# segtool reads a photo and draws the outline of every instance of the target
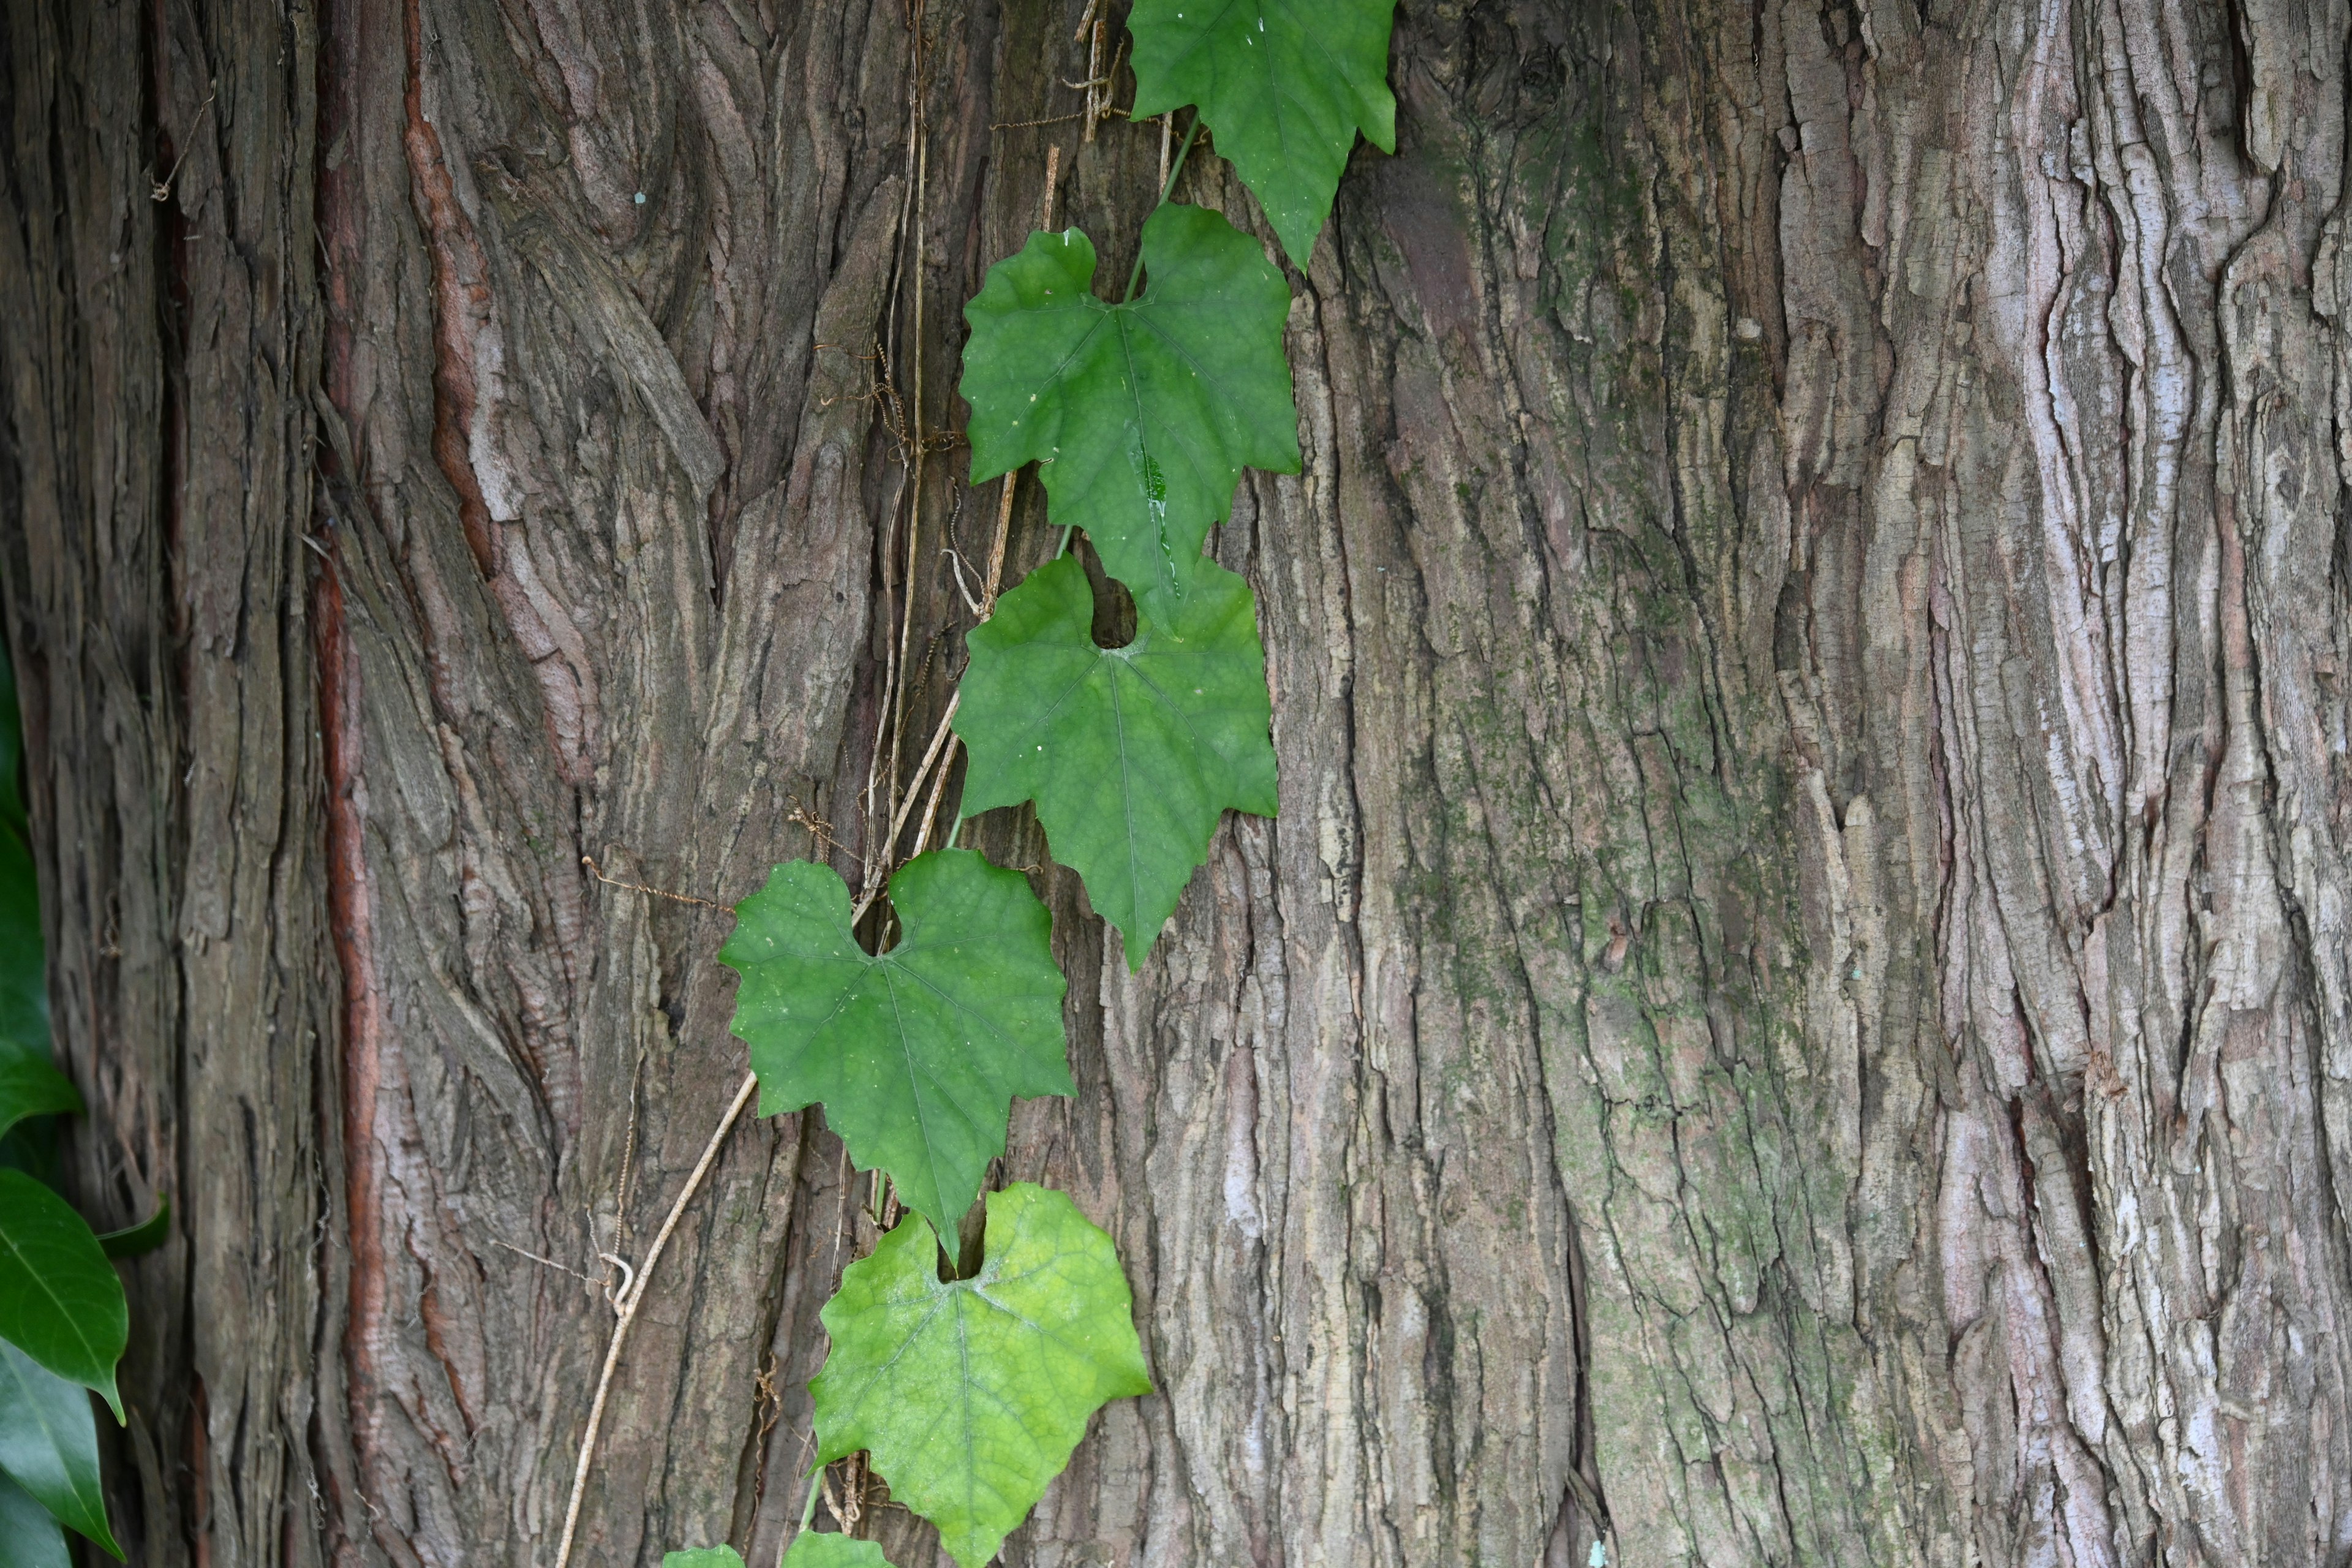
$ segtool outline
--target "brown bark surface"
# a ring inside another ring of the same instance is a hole
[[[983,819],[977,839],[1052,903],[1080,1097],[1019,1107],[1002,1174],[1065,1187],[1118,1240],[1160,1393],[1111,1407],[1004,1557],[1014,1565],[1379,1564],[1660,1564],[2298,1565],[2352,1562],[2352,965],[2347,501],[2352,462],[2352,258],[2341,242],[2349,14],[2343,0],[1404,4],[1397,23],[1398,155],[1360,149],[1290,317],[1305,471],[1248,478],[1213,550],[1259,594],[1283,781],[1279,818],[1233,820],[1139,975],[1025,818]],[[120,1530],[141,1564],[551,1564],[620,1270],[641,1258],[741,1075],[721,909],[804,854],[861,878],[951,689],[1000,493],[965,484],[961,305],[1051,205],[1123,277],[1160,169],[1162,127],[1085,118],[1090,74],[1127,101],[1116,2],[1099,50],[1071,39],[1085,1],[11,0],[0,42],[0,586],[24,698],[59,1050],[95,1108],[68,1142],[79,1196],[110,1223],[173,1199],[173,1245],[132,1266],[131,1423],[110,1455]],[[741,1125],[665,1256],[615,1385],[576,1562],[622,1566],[722,1538],[771,1563],[800,1511],[819,1306],[875,1232],[839,1146],[814,1114]],[[1178,193],[1266,231],[1213,151],[1195,154]],[[901,1568],[936,1561],[929,1531],[874,1496],[864,1517]],[[1011,575],[1055,547],[1034,479],[1016,491]]]

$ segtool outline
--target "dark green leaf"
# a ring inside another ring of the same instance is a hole
[[[1067,1462],[1093,1412],[1110,1399],[1149,1393],[1150,1385],[1133,1321],[1131,1295],[1110,1240],[1061,1193],[1022,1183],[988,1196],[985,1264],[971,1280],[940,1281],[933,1234],[917,1216],[885,1236],[872,1256],[845,1268],[840,1290],[820,1313],[832,1342],[824,1366],[811,1385],[821,1463],[866,1449],[894,1498],[938,1526],[944,1548],[965,1568],[987,1563]]]
[[[4,1476],[0,1474],[0,1542],[5,1542],[8,1551],[4,1560],[9,1568],[72,1568],[70,1553],[62,1529],[39,1502]]]
[[[1138,120],[1193,103],[1214,134],[1214,145],[1255,193],[1292,260],[1305,268],[1360,130],[1382,151],[1394,151],[1394,100],[1386,80],[1394,0],[1137,0],[1129,17],[1137,91],[1131,113]]]
[[[12,1345],[0,1342],[0,1468],[60,1521],[88,1537],[119,1560],[123,1554],[109,1531],[103,1498],[95,1422],[89,1391],[42,1368]]]
[[[0,1060],[30,1060],[52,1066],[42,927],[34,868],[29,849],[16,829],[0,823]]]
[[[16,1170],[0,1170],[0,1335],[50,1372],[103,1394],[120,1421],[122,1417],[114,1369],[127,1343],[127,1305],[122,1286],[87,1223],[66,1201],[36,1179]]]
[[[20,785],[22,750],[20,706],[11,662],[4,648],[0,648],[0,823],[15,827],[21,836],[27,822]]]
[[[171,1208],[168,1196],[159,1195],[157,1211],[150,1218],[134,1226],[101,1234],[97,1237],[109,1258],[121,1259],[142,1256],[162,1247],[169,1237]]]
[[[1168,204],[1147,221],[1141,240],[1150,287],[1131,304],[1109,305],[1091,292],[1097,255],[1083,233],[1034,234],[1022,252],[997,264],[965,313],[971,327],[961,391],[973,407],[970,427],[975,483],[1037,458],[1055,521],[1084,528],[1113,575],[1134,587],[1181,586],[1212,526],[1226,519],[1243,467],[1297,471],[1297,418],[1282,338],[1290,292],[1258,246],[1213,211]]]
[[[824,1533],[803,1529],[783,1557],[781,1568],[891,1568],[877,1544],[837,1533]]]
[[[24,1119],[39,1115],[75,1113],[82,1110],[82,1100],[70,1080],[47,1061],[28,1055],[0,1055],[0,1135]]]
[[[1050,952],[1050,917],[1020,874],[997,868],[971,851],[945,850],[917,857],[891,878],[888,893],[904,933],[888,952],[870,957],[852,934],[847,890],[834,872],[807,861],[777,867],[765,889],[737,907],[738,926],[719,957],[742,975],[733,1028],[750,1046],[764,1116],[818,1103],[860,1168],[886,1170],[903,1202],[949,1234],[977,1195],[988,1162],[1003,1152],[1011,1098],[1073,1093],[1062,1022],[1063,977]]]
[[[1130,965],[1139,968],[1206,850],[1224,808],[1274,815],[1276,766],[1269,738],[1269,701],[1252,595],[1243,580],[1203,560],[1185,596],[1155,591],[1137,596],[1138,634],[1125,648],[1101,649],[1091,640],[1091,594],[1079,563],[1066,557],[1042,567],[999,602],[992,618],[972,629],[956,727],[971,752],[961,810],[968,814],[1033,799],[1056,859],[1080,872],[1096,911],[1120,929]]]

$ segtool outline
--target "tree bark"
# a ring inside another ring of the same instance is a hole
[[[1001,1176],[1063,1186],[1118,1239],[1160,1392],[1110,1407],[1004,1558],[1019,1565],[1588,1563],[2049,1565],[2352,1563],[2352,862],[2351,257],[2342,246],[2348,11],[2342,0],[2063,0],[1921,5],[1405,0],[1396,21],[1397,155],[1360,148],[1290,317],[1304,472],[1247,478],[1213,551],[1260,595],[1283,814],[1229,821],[1150,963],[1133,976],[1026,816],[982,819],[976,842],[1034,877],[1055,912],[1079,1097],[1019,1106]],[[10,0],[0,74],[0,584],[24,704],[59,1052],[94,1107],[68,1140],[76,1195],[108,1222],[175,1203],[171,1247],[127,1268],[134,1332],[110,1486],[135,1563],[551,1564],[621,1270],[641,1259],[741,1075],[722,909],[809,854],[859,879],[952,689],[1000,492],[963,482],[961,304],[1043,218],[1083,226],[1123,278],[1164,155],[1162,126],[1084,114],[1131,90],[1114,49],[1071,40],[1085,1]],[[820,1306],[876,1232],[840,1146],[813,1112],[741,1125],[664,1258],[613,1393],[575,1561],[628,1565],[722,1539],[771,1563],[801,1512]],[[1202,152],[1178,192],[1267,233],[1230,170]],[[1008,581],[1056,546],[1034,478],[1016,489]],[[864,1520],[901,1568],[940,1561],[928,1529],[872,1499]]]

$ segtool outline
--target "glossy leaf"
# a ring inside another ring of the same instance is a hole
[[[1050,952],[1050,917],[1020,873],[997,868],[971,851],[941,850],[914,858],[892,876],[888,892],[904,934],[880,957],[866,954],[851,931],[848,891],[832,870],[805,861],[777,867],[764,889],[737,907],[738,926],[719,957],[742,975],[733,1028],[749,1045],[763,1116],[824,1102],[826,1119],[861,1169],[879,1168],[890,1174],[901,1200],[949,1236],[978,1194],[988,1162],[1003,1152],[1011,1098],[1073,1093],[1061,1016],[1066,983]]]
[[[6,1542],[7,1553],[0,1559],[10,1568],[71,1568],[71,1558],[63,1530],[38,1501],[4,1475],[0,1475],[0,1542]]]
[[[88,1537],[119,1560],[123,1554],[107,1528],[95,1421],[89,1391],[42,1368],[13,1346],[0,1342],[0,1468],[63,1523]]]
[[[1264,207],[1290,258],[1305,268],[1360,131],[1382,151],[1394,152],[1394,100],[1386,81],[1394,0],[1137,0],[1129,17],[1137,91],[1131,115],[1139,120],[1192,103],[1213,132],[1216,151],[1231,162]]]
[[[133,1226],[98,1235],[98,1241],[108,1258],[117,1259],[140,1257],[158,1249],[169,1239],[171,1207],[168,1196],[159,1195],[157,1210],[150,1218]]]
[[[1093,294],[1097,253],[1083,232],[1034,233],[1022,251],[992,268],[981,294],[965,310],[971,329],[961,391],[970,404],[974,483],[1038,459],[1054,521],[1084,528],[1113,576],[1139,590],[1156,585],[1181,589],[1212,526],[1226,519],[1243,467],[1297,471],[1297,418],[1282,339],[1290,291],[1258,244],[1206,209],[1167,204],[1147,221],[1141,240],[1149,287],[1133,303],[1111,305]]]
[[[961,810],[968,814],[1033,799],[1056,859],[1079,872],[1096,911],[1120,929],[1130,964],[1139,969],[1206,850],[1225,807],[1270,816],[1276,811],[1276,762],[1269,737],[1270,706],[1251,592],[1241,579],[1203,560],[1186,595],[1154,591],[1137,596],[1138,634],[1126,647],[1104,650],[1092,641],[1090,590],[1079,563],[1066,556],[1041,568],[999,602],[992,618],[972,629],[956,727],[971,752]]]
[[[743,1560],[731,1546],[722,1545],[719,1547],[692,1549],[664,1553],[661,1568],[744,1568]]]
[[[884,1237],[872,1256],[845,1268],[840,1290],[820,1313],[832,1348],[811,1388],[821,1463],[865,1449],[898,1500],[937,1525],[945,1549],[965,1568],[986,1563],[1066,1463],[1094,1411],[1110,1399],[1150,1393],[1128,1285],[1109,1239],[1061,1193],[1023,1183],[988,1196],[984,1265],[970,1280],[940,1281],[933,1234],[919,1216]]]
[[[122,1286],[87,1223],[62,1197],[20,1170],[0,1170],[0,1335],[49,1372],[103,1394],[120,1421],[123,1415],[115,1383],[115,1367],[127,1343],[127,1305]]]
[[[19,1121],[33,1116],[79,1112],[84,1105],[73,1084],[49,1062],[33,1055],[0,1054],[0,1134],[4,1134]]]
[[[891,1568],[879,1547],[874,1542],[836,1533],[824,1533],[803,1529],[783,1558],[780,1568]]]

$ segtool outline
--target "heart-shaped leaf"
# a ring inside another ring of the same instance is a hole
[[[1110,1399],[1149,1393],[1150,1385],[1133,1321],[1131,1295],[1110,1240],[1061,1193],[1021,1183],[988,1196],[984,1264],[970,1280],[940,1281],[934,1235],[920,1217],[909,1218],[883,1238],[873,1255],[845,1269],[840,1290],[820,1313],[832,1347],[811,1388],[821,1463],[865,1449],[898,1500],[938,1526],[945,1549],[965,1568],[985,1563],[1066,1465],[1094,1411]]]
[[[1258,245],[1212,211],[1171,203],[1148,219],[1141,240],[1149,286],[1134,302],[1111,305],[1092,293],[1097,255],[1084,233],[1033,234],[1022,252],[997,264],[965,312],[971,328],[961,392],[971,404],[974,483],[1038,459],[1054,521],[1084,528],[1112,574],[1137,589],[1180,586],[1212,526],[1226,519],[1243,467],[1297,472],[1297,417],[1282,338],[1291,295]]]
[[[777,867],[766,887],[737,908],[738,925],[719,957],[741,974],[733,1031],[749,1044],[763,1116],[824,1102],[827,1123],[843,1140],[859,1168],[886,1170],[903,1202],[949,1236],[978,1194],[988,1162],[1003,1152],[1011,1098],[1073,1094],[1061,1014],[1066,984],[1050,952],[1050,917],[1020,873],[997,868],[971,851],[940,850],[916,858],[892,876],[888,892],[904,934],[880,956],[867,955],[852,932],[846,888],[830,869],[805,861]]]
[[[73,1568],[64,1531],[40,1502],[4,1476],[0,1474],[0,1541],[8,1543],[7,1568]]]
[[[61,1196],[22,1171],[0,1168],[0,1335],[40,1365],[64,1378],[103,1394],[120,1421],[122,1415],[114,1369],[128,1342],[127,1302],[121,1284],[88,1224]]]
[[[42,1368],[12,1345],[0,1342],[0,1468],[63,1523],[82,1533],[119,1560],[123,1554],[109,1531],[104,1505],[95,1420],[89,1391]]]
[[[1120,929],[1130,965],[1139,968],[1205,852],[1225,807],[1270,816],[1276,811],[1276,763],[1268,734],[1270,708],[1252,595],[1244,581],[1203,559],[1183,597],[1156,590],[1137,596],[1138,634],[1124,648],[1101,649],[1090,636],[1092,596],[1080,563],[1065,556],[1040,568],[998,603],[993,616],[969,633],[970,660],[955,725],[971,752],[961,810],[966,814],[1034,799],[1055,858],[1079,872],[1096,911]]]
[[[32,1054],[15,1055],[0,1054],[0,1135],[26,1118],[37,1115],[79,1113],[84,1106],[72,1082],[47,1062]]]
[[[1394,0],[1137,0],[1129,17],[1137,91],[1131,113],[1138,120],[1192,103],[1214,133],[1215,146],[1255,194],[1291,258],[1305,268],[1360,130],[1382,151],[1394,151],[1394,100],[1386,81]]]
[[[661,1568],[744,1568],[743,1560],[731,1546],[722,1545],[718,1547],[691,1549],[664,1553]]]

